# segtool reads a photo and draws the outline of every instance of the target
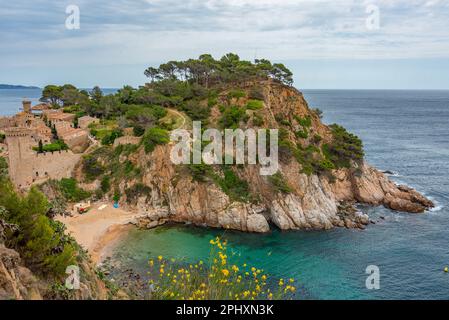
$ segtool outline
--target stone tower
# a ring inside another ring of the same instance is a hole
[[[27,100],[23,100],[22,105],[23,103],[23,111],[26,113],[31,113],[31,101]]]

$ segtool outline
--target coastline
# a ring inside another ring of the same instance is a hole
[[[67,228],[66,232],[72,236],[82,247],[88,251],[94,264],[98,265],[110,254],[115,246],[127,233],[130,229],[135,227],[131,224],[139,214],[120,209],[116,209],[109,205],[100,210],[102,203],[96,203],[94,207],[83,215],[76,213],[71,216],[58,217],[57,220],[63,223]]]

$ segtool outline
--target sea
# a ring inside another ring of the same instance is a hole
[[[329,231],[293,231],[283,232],[274,228],[271,233],[262,235],[195,227],[187,225],[166,226],[151,230],[133,230],[120,241],[113,253],[112,260],[121,265],[113,276],[120,277],[119,271],[131,269],[145,279],[148,271],[148,260],[159,256],[181,258],[188,263],[207,259],[209,252],[209,240],[217,235],[227,239],[233,256],[240,261],[263,269],[274,278],[294,278],[298,288],[294,299],[449,299],[449,273],[444,272],[445,266],[449,266],[449,91],[347,90],[302,90],[310,107],[322,109],[324,123],[339,123],[363,139],[367,161],[379,169],[391,171],[391,180],[413,187],[433,200],[437,204],[435,208],[423,214],[397,213],[383,207],[360,206],[360,210],[368,214],[375,224],[370,224],[366,230],[351,230],[340,228]],[[0,90],[0,114],[11,114],[17,110],[23,97],[39,99],[40,90]],[[379,287],[367,285],[371,265],[379,269]]]

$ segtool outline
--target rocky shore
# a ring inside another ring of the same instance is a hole
[[[169,221],[221,228],[240,230],[246,232],[268,232],[273,225],[283,230],[315,229],[330,229],[334,227],[362,228],[369,223],[369,217],[355,210],[353,204],[360,203],[376,206],[382,205],[393,210],[414,213],[422,213],[434,206],[432,202],[411,188],[397,185],[390,180],[387,175],[372,167],[364,161],[353,162],[350,168],[337,169],[332,172],[333,180],[327,175],[303,174],[301,165],[295,159],[283,160],[280,166],[280,171],[290,189],[287,193],[275,189],[267,177],[260,176],[258,166],[245,166],[238,170],[238,177],[248,182],[250,192],[258,198],[257,202],[247,203],[234,201],[213,181],[205,176],[204,181],[197,181],[181,166],[174,166],[169,158],[171,145],[159,146],[152,153],[147,154],[141,149],[127,159],[142,169],[142,184],[148,188],[147,194],[141,194],[134,203],[127,204],[126,198],[122,200],[124,205],[138,212],[140,217],[135,223],[142,227],[152,228]],[[265,87],[265,105],[263,111],[264,122],[273,128],[279,125],[274,115],[283,114],[287,120],[294,115],[311,118],[310,134],[319,135],[325,141],[331,141],[332,137],[328,126],[324,125],[316,114],[310,110],[301,93],[294,88],[268,83]],[[119,187],[124,193],[134,185],[137,181],[123,181]]]

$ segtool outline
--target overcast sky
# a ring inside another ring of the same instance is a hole
[[[449,0],[192,0],[71,0],[67,1],[31,0],[0,0],[0,83],[38,85],[72,83],[80,87],[120,87],[126,84],[137,86],[146,82],[142,72],[148,66],[175,59],[186,59],[204,53],[211,53],[217,58],[228,52],[235,52],[245,59],[264,58],[285,63],[295,74],[295,85],[299,88],[358,88],[449,89]],[[67,5],[77,5],[80,10],[80,29],[70,30],[66,29]],[[379,28],[376,27],[375,8],[379,9]]]

